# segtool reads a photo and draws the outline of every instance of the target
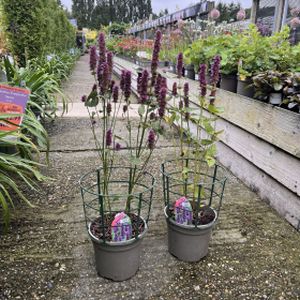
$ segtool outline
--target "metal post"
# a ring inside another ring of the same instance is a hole
[[[274,32],[279,32],[281,29],[283,17],[285,9],[285,4],[286,0],[278,0],[277,2],[275,14],[274,19]]]
[[[251,13],[251,18],[250,18],[252,23],[256,24],[257,20],[257,17],[259,8],[259,4],[260,0],[253,0],[252,4]]]

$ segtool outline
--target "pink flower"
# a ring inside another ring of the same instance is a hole
[[[297,8],[290,9],[292,10],[290,12],[292,17],[297,17],[300,13],[300,8],[299,7]]]
[[[300,19],[298,17],[294,17],[290,22],[291,27],[293,28],[297,28],[300,24]]]
[[[210,13],[210,17],[214,20],[218,19],[220,16],[220,11],[218,9],[214,8],[215,9],[212,9]]]
[[[240,9],[237,14],[236,17],[238,21],[241,21],[245,19],[246,15],[246,13],[244,9]]]

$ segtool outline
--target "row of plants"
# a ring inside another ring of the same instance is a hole
[[[88,110],[92,132],[98,152],[100,167],[84,175],[80,180],[80,184],[87,229],[94,247],[97,273],[104,277],[119,281],[126,280],[134,275],[138,270],[141,250],[141,243],[148,229],[148,223],[154,191],[155,178],[150,172],[151,158],[160,137],[166,134],[166,126],[179,125],[179,137],[174,137],[174,152],[170,159],[162,163],[161,170],[163,178],[164,212],[168,226],[169,244],[169,252],[180,260],[189,261],[197,261],[207,255],[212,229],[219,216],[226,179],[223,169],[216,164],[216,142],[221,132],[215,129],[216,113],[220,113],[221,109],[215,106],[216,89],[220,68],[220,56],[213,58],[213,69],[210,80],[212,85],[208,86],[205,76],[208,65],[201,64],[200,88],[198,107],[194,109],[190,107],[189,83],[183,81],[183,53],[177,54],[176,70],[179,80],[173,84],[172,93],[168,90],[167,79],[158,72],[160,52],[162,45],[162,34],[158,30],[154,42],[150,69],[141,69],[137,79],[138,107],[139,120],[133,122],[130,112],[131,108],[130,98],[133,85],[131,71],[122,70],[119,86],[112,80],[113,60],[113,53],[107,50],[104,33],[99,34],[98,52],[96,47],[90,48],[90,69],[95,78],[95,83],[89,95],[83,95],[82,100]],[[123,129],[121,137],[115,129],[121,126]],[[210,116],[204,115],[204,109],[210,112]],[[120,111],[123,111],[123,118],[118,117]]]
[[[48,161],[49,140],[47,132],[44,127],[44,123],[55,118],[58,108],[58,104],[57,99],[60,98],[63,104],[63,113],[68,109],[68,99],[63,95],[61,84],[69,75],[75,62],[79,55],[79,51],[74,53],[63,53],[38,59],[28,60],[24,67],[19,67],[15,64],[6,56],[2,57],[0,64],[0,70],[6,79],[0,83],[20,87],[30,90],[30,96],[23,119],[21,126],[13,131],[0,131],[0,209],[2,212],[2,220],[6,230],[8,227],[11,207],[13,209],[15,203],[21,200],[32,206],[23,193],[22,190],[23,185],[27,185],[30,189],[35,190],[38,186],[37,182],[46,180],[39,170],[41,166],[39,159],[40,150],[46,151]],[[10,118],[15,116],[7,114],[1,114],[0,119],[0,124],[9,123]]]
[[[198,78],[199,66],[204,63],[210,66],[213,59],[218,54],[221,58],[221,78],[218,86],[226,90],[253,98],[299,112],[299,85],[298,81],[300,69],[300,44],[294,46],[290,42],[290,29],[287,25],[279,32],[271,36],[267,36],[263,35],[257,26],[252,23],[247,30],[220,31],[220,33],[201,38],[191,43],[191,34],[179,23],[178,28],[169,34],[164,36],[162,43],[162,50],[160,54],[160,59],[165,62],[171,72],[176,72],[176,58],[175,53],[184,52],[184,58],[185,66],[184,75],[191,79]],[[137,39],[128,37],[122,41],[122,51],[116,52],[129,57],[139,64],[141,59],[137,56],[138,51],[143,51],[149,53],[149,47],[137,47],[141,42],[137,42]]]

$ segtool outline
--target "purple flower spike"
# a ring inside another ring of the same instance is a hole
[[[183,101],[181,99],[179,102],[179,109],[182,110],[183,108]]]
[[[221,57],[219,56],[215,56],[213,63],[211,67],[211,76],[210,81],[212,85],[216,85],[218,82],[220,78],[220,69]]]
[[[186,83],[184,85],[184,104],[185,108],[189,108],[189,85],[190,84]],[[190,113],[188,112],[186,112],[185,115],[186,120],[188,120],[190,117]]]
[[[127,105],[123,105],[123,112],[125,115],[126,111],[127,113],[128,107]]]
[[[112,94],[113,102],[116,103],[118,102],[119,94],[119,88],[118,86],[114,86],[113,89]]]
[[[148,137],[148,148],[151,150],[153,150],[155,146],[155,137],[156,139],[155,133],[153,129],[152,128],[149,132]]]
[[[163,87],[167,89],[167,78],[163,77],[161,79],[161,89]]]
[[[122,70],[121,74],[120,87],[123,92],[124,92],[125,82],[125,80],[126,70]]]
[[[159,54],[161,46],[162,32],[158,30],[156,33],[155,39],[152,56],[151,69],[152,76],[155,77],[158,65],[159,59]],[[153,83],[154,85],[154,82]]]
[[[147,102],[148,98],[148,93],[147,95],[148,89],[148,84],[149,74],[147,70],[144,70],[142,73],[140,80],[139,90],[140,98],[140,102],[143,103]]]
[[[110,116],[112,110],[112,106],[111,103],[107,103],[106,109],[108,117],[109,116]]]
[[[182,77],[183,69],[183,54],[181,53],[179,53],[177,59],[177,74],[180,79]]]
[[[177,82],[174,82],[173,84],[172,91],[172,95],[176,97],[178,95],[177,86]]]
[[[121,145],[118,143],[116,143],[115,148],[116,151],[120,151],[121,149]]]
[[[113,56],[112,52],[107,52],[107,62],[109,69],[109,77],[110,77],[109,79],[111,80],[113,68]]]
[[[104,33],[101,32],[99,35],[98,41],[99,47],[99,63],[100,65],[105,62],[106,62],[106,50],[105,37]]]
[[[84,94],[81,98],[81,100],[83,103],[86,102],[87,98],[86,94],[85,96]]]
[[[92,46],[90,49],[90,70],[93,72],[95,72],[97,65],[97,51],[96,46]]]
[[[162,87],[160,93],[158,101],[159,102],[159,106],[158,113],[161,119],[162,118],[163,118],[165,114],[166,106],[166,101],[167,89],[164,87]]]
[[[113,80],[111,80],[110,85],[110,92],[113,92],[113,89],[115,85],[115,81]]]
[[[156,78],[156,80],[154,88],[155,95],[158,99],[160,91],[161,87],[161,83],[162,77],[159,73]]]
[[[102,63],[98,71],[98,79],[101,92],[103,94],[106,92],[109,87],[109,67],[107,63],[105,62],[103,63]]]
[[[156,118],[156,114],[153,112],[151,112],[149,117],[151,121],[152,120],[155,120]]]
[[[125,101],[128,101],[129,97],[130,99],[131,91],[131,73],[130,71],[126,71],[125,73],[124,84],[124,93]]]
[[[94,84],[92,88],[92,91],[97,91],[97,84]]]
[[[112,131],[110,128],[106,133],[106,146],[108,147],[112,145]]]
[[[200,93],[202,97],[206,96],[207,90],[206,73],[207,68],[205,64],[201,64],[200,66],[199,73],[200,92]]]

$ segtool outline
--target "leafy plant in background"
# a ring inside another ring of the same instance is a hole
[[[0,131],[0,147],[15,147],[19,150],[14,154],[6,154],[0,151],[0,205],[2,212],[2,219],[7,230],[10,218],[10,209],[14,207],[15,195],[28,205],[32,207],[32,205],[20,189],[20,182],[35,190],[37,186],[36,181],[42,181],[46,178],[37,170],[40,164],[29,159],[23,158],[18,155],[23,151],[32,151],[38,153],[38,149],[37,148],[26,135],[25,135],[18,130],[17,131],[11,132]],[[5,122],[11,115],[0,115],[0,122]]]
[[[266,53],[266,49],[270,49],[271,47],[270,40],[262,36],[259,32],[254,24],[251,24],[247,30],[240,36],[240,41],[237,48],[237,55],[239,58],[239,65],[238,72],[241,80],[251,77],[257,73],[263,71],[270,69],[270,62],[269,57]]]
[[[276,92],[282,92],[283,89],[286,83],[286,81],[288,77],[288,73],[283,73],[276,71],[268,71],[266,72],[260,73],[253,77],[253,83],[255,88],[257,92],[255,93],[258,95],[268,95],[269,93]]]

